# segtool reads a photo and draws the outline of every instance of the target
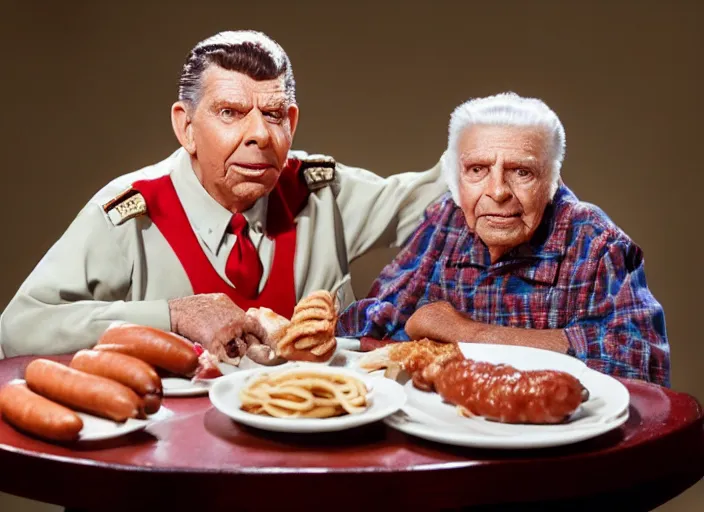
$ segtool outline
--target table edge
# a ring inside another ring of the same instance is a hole
[[[0,442],[0,462],[4,452],[10,456],[20,456],[41,461],[73,465],[89,468],[97,468],[126,473],[153,473],[170,474],[179,473],[196,475],[219,474],[244,475],[269,475],[300,474],[305,475],[324,474],[415,473],[419,472],[467,469],[474,466],[483,466],[492,465],[483,460],[470,459],[450,462],[422,464],[404,467],[366,466],[332,468],[322,467],[262,467],[242,466],[232,469],[178,466],[152,466],[100,461],[86,458],[60,455],[22,449]],[[595,452],[588,451],[550,457],[537,457],[508,460],[515,464],[533,463],[537,460],[545,463],[558,462],[564,463],[577,460],[593,460],[613,456],[647,448],[684,431],[701,431],[704,445],[704,417],[700,414],[696,419],[673,430],[666,437],[654,437],[625,448],[614,446]],[[525,450],[498,450],[501,452],[505,451],[520,452]],[[416,437],[397,431],[401,434],[415,439]],[[386,424],[385,429],[396,430]],[[606,436],[612,431],[601,434]]]

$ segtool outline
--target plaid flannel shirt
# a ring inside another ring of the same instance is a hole
[[[446,301],[476,321],[503,326],[536,329],[563,329],[570,344],[569,353],[584,361],[590,367],[607,374],[640,379],[670,387],[670,350],[667,338],[664,311],[648,289],[642,250],[596,206],[579,200],[566,186],[561,185],[545,212],[541,224],[530,242],[517,247],[492,265],[486,245],[468,228],[462,211],[447,194],[427,210],[423,221],[394,260],[384,268],[373,284],[369,296],[350,305],[341,313],[337,326],[337,336],[364,337],[408,341],[404,325],[417,308],[434,301]]]

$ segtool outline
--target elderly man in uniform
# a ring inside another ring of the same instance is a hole
[[[122,321],[171,330],[206,346],[234,338],[249,307],[267,307],[288,318],[298,300],[316,289],[336,290],[343,307],[354,299],[348,277],[350,262],[374,247],[399,246],[422,220],[424,209],[447,189],[438,164],[428,171],[403,173],[384,179],[368,171],[335,163],[332,158],[290,151],[299,117],[292,66],[284,50],[266,35],[254,31],[222,32],[196,45],[189,54],[180,78],[178,100],[171,108],[172,127],[182,147],[164,160],[113,180],[88,201],[66,231],[34,269],[6,308],[0,321],[0,343],[5,356],[65,353],[92,346],[111,322]]]
[[[581,201],[559,179],[565,148],[565,131],[556,114],[541,101],[509,93],[470,101],[458,107],[451,117],[448,146],[441,165],[451,193],[428,209],[425,219],[393,262],[383,269],[368,297],[355,303],[339,316],[338,335],[402,340],[428,338],[446,342],[459,341],[528,346],[572,354],[603,373],[647,380],[663,385],[670,385],[670,354],[663,310],[647,287],[642,250],[596,206]]]

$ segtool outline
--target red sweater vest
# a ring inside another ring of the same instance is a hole
[[[308,201],[309,189],[298,172],[301,164],[300,160],[288,159],[276,186],[269,196],[267,216],[266,236],[273,240],[275,249],[272,267],[264,287],[256,298],[248,299],[239,295],[236,289],[223,280],[213,267],[200,245],[196,234],[192,229],[169,175],[150,180],[141,180],[133,183],[132,188],[142,194],[146,202],[148,215],[168,242],[185,270],[195,294],[212,293],[225,293],[240,307],[246,311],[249,307],[266,307],[287,318],[291,318],[297,302],[294,273],[294,260],[296,249],[296,229],[295,218]]]

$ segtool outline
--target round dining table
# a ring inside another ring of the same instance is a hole
[[[207,396],[164,398],[163,405],[175,414],[142,430],[107,440],[62,444],[44,441],[18,431],[0,420],[0,491],[69,508],[88,510],[332,510],[544,510],[651,510],[681,493],[704,476],[704,428],[701,406],[693,396],[641,381],[620,379],[630,393],[629,419],[623,425],[598,437],[566,446],[537,449],[504,450],[468,448],[440,444],[412,437],[379,422],[339,432],[308,434],[290,434],[261,431],[240,425],[214,408]],[[0,360],[0,385],[23,376],[24,368],[34,357],[15,357]],[[362,340],[362,350],[378,347],[373,340]],[[67,364],[72,355],[46,357]]]

